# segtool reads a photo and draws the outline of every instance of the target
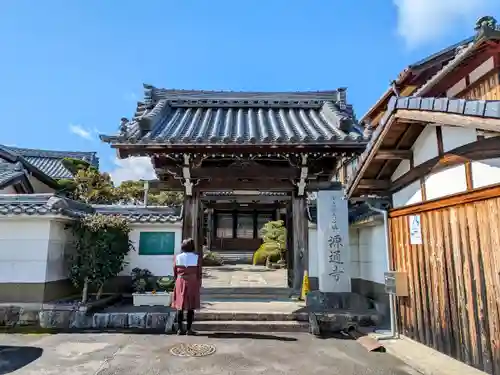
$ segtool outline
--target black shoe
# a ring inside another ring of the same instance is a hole
[[[184,335],[184,331],[182,329],[178,329],[177,331],[177,335]]]
[[[197,335],[196,334],[196,332],[191,329],[189,329],[186,331],[186,335],[191,336]]]

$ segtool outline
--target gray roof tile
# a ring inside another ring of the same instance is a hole
[[[363,129],[356,124],[352,107],[345,102],[345,88],[335,91],[276,93],[252,92],[224,92],[181,90],[163,90],[145,84],[145,101],[139,104],[134,118],[124,125],[124,132],[118,137],[101,136],[102,140],[112,143],[177,144],[273,144],[286,143],[290,144],[343,143],[362,143],[368,141],[363,135]]]
[[[34,166],[50,177],[55,179],[68,178],[72,178],[72,174],[63,166],[62,161],[65,158],[71,158],[80,159],[88,162],[95,167],[99,167],[99,160],[95,152],[84,152],[62,151],[41,150],[21,148],[6,146],[1,146],[13,153],[22,156],[27,161]]]

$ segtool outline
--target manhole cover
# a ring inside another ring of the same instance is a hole
[[[202,357],[211,355],[216,352],[216,346],[209,344],[191,344],[181,343],[175,345],[170,349],[170,353],[175,356],[184,357]]]

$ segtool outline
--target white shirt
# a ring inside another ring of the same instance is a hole
[[[182,266],[187,267],[194,266],[198,266],[198,254],[191,252],[184,252],[182,253],[177,255],[176,258],[176,266]]]

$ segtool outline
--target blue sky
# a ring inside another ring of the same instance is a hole
[[[115,133],[121,117],[130,117],[142,95],[142,82],[168,88],[230,90],[317,90],[348,86],[348,101],[353,104],[359,118],[376,101],[401,70],[411,63],[472,34],[475,19],[483,15],[500,16],[500,2],[485,0],[309,0],[228,1],[224,0],[136,0],[43,0],[1,0],[0,5],[0,110],[2,117],[0,143],[35,148],[92,151],[100,153],[102,170],[111,171],[115,179],[147,177],[151,172],[143,161],[134,160],[116,163],[114,151],[97,140],[96,133]]]

